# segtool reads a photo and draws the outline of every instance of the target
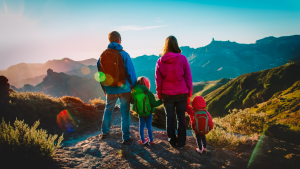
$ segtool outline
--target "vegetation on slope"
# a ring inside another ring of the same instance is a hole
[[[300,126],[299,128],[300,120],[300,80],[294,83],[291,87],[285,90],[275,93],[272,98],[265,102],[256,105],[252,107],[241,110],[234,109],[229,111],[229,114],[224,117],[218,117],[213,119],[215,125],[220,126],[228,132],[235,133],[250,135],[255,133],[259,134],[265,131],[265,134],[274,138],[290,142],[290,143],[299,144],[298,141],[300,138]]]
[[[261,71],[242,75],[232,80],[226,84],[210,93],[205,96],[205,99],[207,103],[207,108],[212,116],[222,116],[225,114],[227,114],[229,109],[235,109],[233,108],[241,109],[248,108],[260,103],[264,102],[272,98],[275,93],[285,90],[292,86],[294,83],[300,79],[300,74],[295,72],[300,72],[300,61],[293,64],[289,64],[271,69]]]
[[[223,78],[221,79],[216,81],[212,81],[200,82],[193,83],[193,94],[192,99],[196,96],[203,96],[203,97],[210,93],[211,92],[219,88],[230,81],[230,79]]]
[[[70,127],[74,130],[82,131],[91,129],[95,126],[100,126],[96,124],[101,120],[100,117],[102,115],[99,111],[98,107],[83,102],[78,98],[66,96],[59,98],[54,98],[49,95],[43,93],[21,92],[14,92],[10,92],[9,98],[9,102],[3,105],[2,104],[1,116],[7,121],[13,123],[17,117],[17,119],[24,120],[26,124],[33,125],[35,121],[40,121],[42,128],[47,130],[51,134],[60,134],[63,132],[69,132],[65,130],[66,127]],[[63,129],[58,125],[60,118],[62,118],[65,117],[67,121],[63,125]],[[95,99],[90,102],[95,104],[102,99]],[[103,110],[104,104],[100,104],[100,109]]]
[[[55,155],[55,150],[61,146],[60,144],[63,139],[63,135],[61,135],[56,144],[57,135],[48,135],[46,130],[41,129],[37,130],[38,124],[39,126],[39,121],[36,121],[32,127],[30,127],[22,121],[16,120],[14,123],[14,127],[11,126],[10,123],[7,125],[2,117],[2,122],[0,125],[0,156],[2,163],[2,165],[8,168],[24,168],[28,167],[33,168],[40,167],[50,162]]]

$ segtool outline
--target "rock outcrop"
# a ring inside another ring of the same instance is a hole
[[[0,76],[0,104],[3,103],[7,103],[9,100],[9,92],[13,90],[11,89],[10,88],[10,84],[8,83],[8,79],[4,76]]]

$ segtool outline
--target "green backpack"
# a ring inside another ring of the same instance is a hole
[[[134,94],[133,97],[134,101],[133,110],[137,112],[139,116],[140,116],[144,117],[149,115],[151,112],[151,108],[152,110],[151,106],[148,96],[147,91],[144,91],[146,92]]]

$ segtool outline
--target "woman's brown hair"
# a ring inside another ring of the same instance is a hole
[[[167,37],[165,41],[165,45],[163,51],[162,56],[168,52],[179,53],[181,53],[182,52],[178,45],[177,39],[173,36],[168,36],[170,37]]]

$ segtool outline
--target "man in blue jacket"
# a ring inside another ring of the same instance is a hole
[[[109,42],[108,48],[114,49],[118,50],[122,57],[125,69],[127,73],[126,82],[122,87],[116,86],[118,87],[104,86],[101,85],[104,89],[106,93],[106,105],[103,117],[102,126],[102,131],[100,136],[102,140],[108,135],[111,124],[112,116],[115,104],[119,97],[121,105],[120,107],[121,115],[121,126],[122,132],[123,144],[126,144],[130,142],[130,105],[131,93],[131,89],[130,84],[133,88],[136,85],[137,81],[136,75],[132,61],[128,53],[122,50],[123,48],[121,45],[121,38],[120,34],[116,31],[112,31],[108,36]],[[96,65],[100,68],[100,57]]]

